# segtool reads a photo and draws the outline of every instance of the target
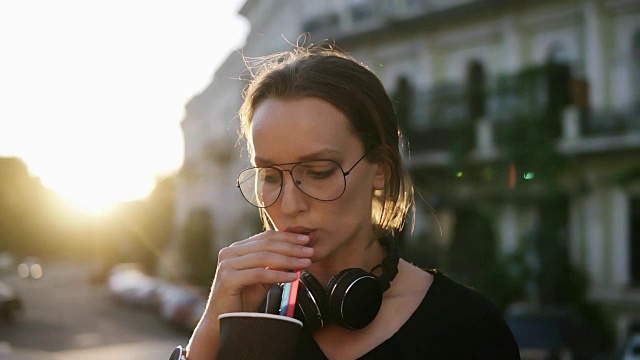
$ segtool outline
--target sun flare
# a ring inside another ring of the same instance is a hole
[[[152,191],[155,184],[155,179],[138,176],[128,178],[124,175],[108,177],[101,173],[87,174],[71,176],[67,172],[67,175],[58,177],[51,175],[42,179],[43,185],[54,191],[67,203],[77,211],[90,215],[103,215],[107,213],[116,205],[120,203],[144,198]]]
[[[46,1],[0,0],[0,34],[13,34],[0,37],[3,54],[0,69],[0,156],[18,156],[26,163],[32,175],[39,178],[44,186],[54,191],[69,205],[85,213],[104,213],[116,204],[146,197],[154,189],[156,177],[164,177],[180,168],[183,162],[184,144],[180,123],[184,116],[185,104],[209,85],[212,74],[231,51],[242,44],[248,31],[248,23],[236,12],[245,3],[241,0],[225,1],[189,0],[177,2],[160,2],[151,0],[98,2],[80,0]],[[221,27],[230,30],[225,32],[213,31]]]

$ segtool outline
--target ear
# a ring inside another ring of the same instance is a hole
[[[375,172],[373,182],[373,190],[384,190],[386,182],[390,175],[389,167],[385,162],[380,162],[375,164]]]

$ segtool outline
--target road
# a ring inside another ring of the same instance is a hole
[[[177,344],[186,344],[188,333],[171,326],[150,310],[127,307],[116,303],[110,298],[107,288],[103,285],[95,285],[88,283],[89,267],[81,265],[58,264],[44,265],[44,277],[38,280],[20,278],[16,275],[3,276],[3,280],[17,289],[24,299],[25,311],[16,324],[0,323],[0,360],[90,360],[117,359],[156,360],[168,359],[170,353]]]

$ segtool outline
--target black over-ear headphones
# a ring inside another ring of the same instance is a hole
[[[390,288],[390,283],[397,274],[399,258],[395,241],[388,237],[384,237],[379,240],[386,250],[387,254],[381,264],[377,265],[369,272],[359,268],[349,268],[342,271],[331,278],[326,288],[321,285],[319,281],[308,272],[301,272],[295,313],[294,317],[303,322],[305,330],[312,332],[322,328],[330,322],[349,329],[361,329],[368,325],[376,316],[381,306],[383,293]],[[277,303],[277,299],[281,293],[281,287],[274,286],[268,295],[267,301],[273,304]],[[373,274],[378,268],[383,272],[379,275]]]

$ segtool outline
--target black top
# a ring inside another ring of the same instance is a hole
[[[520,359],[518,346],[509,328],[498,309],[485,297],[475,290],[454,281],[437,270],[429,270],[434,276],[434,280],[422,302],[403,326],[391,337],[359,359],[366,360],[383,359]],[[322,351],[309,333],[303,331],[298,346],[298,360],[326,359]]]

